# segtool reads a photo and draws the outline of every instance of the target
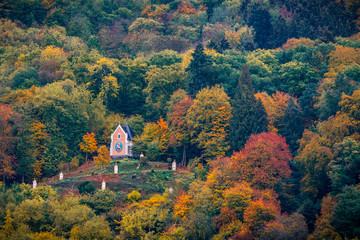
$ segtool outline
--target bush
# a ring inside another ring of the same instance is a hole
[[[90,194],[95,192],[96,189],[94,183],[90,181],[85,181],[81,183],[80,184],[78,187],[80,195],[81,194],[86,193]]]
[[[127,195],[127,200],[130,201],[134,202],[138,201],[141,197],[141,195],[137,190],[133,190],[132,192]]]

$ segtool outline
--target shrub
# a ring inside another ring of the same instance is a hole
[[[141,197],[141,195],[137,190],[133,190],[132,192],[127,195],[127,200],[130,201],[134,202],[138,201]]]
[[[95,192],[96,189],[93,182],[89,181],[85,181],[81,183],[80,184],[78,187],[80,195],[81,194],[86,193],[90,194]]]

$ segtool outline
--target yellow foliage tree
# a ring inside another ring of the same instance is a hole
[[[270,96],[265,92],[257,93],[256,92],[255,97],[258,101],[260,99],[263,104],[265,109],[268,116],[269,123],[268,126],[268,131],[272,132],[277,133],[278,129],[281,126],[279,125],[284,115],[290,101],[291,96],[289,94],[277,91],[276,93],[271,96]]]
[[[102,145],[98,150],[98,156],[96,156],[93,158],[95,163],[99,166],[105,166],[110,164],[111,162],[110,152],[109,152],[108,148],[104,145]]]
[[[186,116],[186,120],[189,127],[193,143],[196,143],[199,147],[203,149],[203,156],[212,159],[218,156],[224,156],[226,151],[229,149],[228,137],[229,127],[229,120],[231,116],[231,106],[229,102],[229,98],[222,88],[217,85],[210,88],[204,88],[197,94],[193,104],[188,111]]]
[[[7,209],[4,225],[2,227],[2,231],[6,236],[6,237],[10,238],[10,237],[14,232],[15,231],[13,225],[13,221],[14,221],[12,217],[11,218],[11,213],[9,209]]]
[[[40,57],[41,55],[41,60],[42,62],[46,62],[53,61],[61,63],[65,62],[67,60],[67,56],[65,52],[64,52],[62,48],[56,47],[52,45],[49,45],[51,46],[47,46],[44,50],[42,50]]]
[[[44,163],[42,158],[45,151],[46,143],[46,139],[48,138],[48,134],[46,131],[46,127],[43,123],[39,122],[38,122],[30,124],[32,125],[31,131],[32,133],[31,138],[33,143],[34,149],[34,154],[36,158],[36,160],[34,164],[33,163],[34,177],[39,178],[41,175],[42,167]]]
[[[360,64],[360,49],[356,48],[349,47],[345,47],[340,45],[336,45],[336,49],[329,54],[328,67],[328,72],[323,76],[327,77],[324,80],[322,85],[326,85],[321,87],[326,89],[327,85],[331,86],[334,82],[337,74],[343,71],[349,66],[356,63],[356,64]]]

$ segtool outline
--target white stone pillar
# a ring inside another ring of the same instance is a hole
[[[63,172],[61,172],[59,176],[59,179],[60,181],[63,180]]]
[[[176,171],[176,161],[174,160],[172,164],[172,170],[175,171]]]
[[[34,190],[37,186],[37,182],[35,178],[33,181],[33,188]]]
[[[100,189],[105,190],[106,186],[106,182],[103,180],[102,184],[102,188]]]
[[[171,187],[169,187],[169,193],[172,194],[173,192],[173,188]]]
[[[115,163],[114,168],[114,173],[117,174],[118,174],[118,167],[117,163]]]

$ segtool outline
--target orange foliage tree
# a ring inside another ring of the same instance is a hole
[[[154,19],[164,17],[166,16],[167,12],[170,8],[168,4],[160,4],[155,6],[155,9],[153,10],[154,6],[153,8],[151,5],[146,6],[142,12],[142,15],[146,16],[148,18]]]
[[[175,218],[186,219],[187,219],[187,216],[191,211],[194,200],[192,199],[190,195],[186,194],[185,192],[181,192],[180,195],[177,196],[175,200],[175,204],[173,210],[173,214]]]
[[[88,159],[88,154],[91,153],[95,152],[97,149],[97,141],[94,133],[88,133],[83,136],[83,143],[82,141],[79,145],[81,150],[86,153],[86,163]]]
[[[300,39],[293,38],[289,38],[286,43],[282,45],[282,48],[287,50],[296,48],[298,46],[303,45],[308,46],[312,46],[314,45],[314,41],[308,38],[298,38]]]
[[[233,165],[232,170],[239,180],[243,180],[260,189],[271,188],[280,180],[289,177],[291,172],[289,165],[289,161],[292,160],[292,156],[284,138],[274,133],[263,133],[256,135],[252,135],[240,152],[236,152],[232,157]]]
[[[333,219],[334,206],[337,202],[329,195],[325,197],[324,197],[322,201],[321,208],[321,215],[317,217],[317,219],[315,223],[315,230],[307,240],[326,239],[333,240],[337,239],[341,239],[340,235],[339,234],[335,232],[335,228],[331,225],[332,217]]]
[[[175,13],[182,14],[186,15],[197,14],[198,10],[194,8],[194,7],[191,3],[186,1],[182,1],[178,6],[177,11],[176,9]]]
[[[260,198],[259,200],[251,202],[247,208],[245,209],[244,216],[244,221],[249,228],[253,233],[256,236],[260,230],[266,226],[266,224],[270,222],[275,220],[280,214],[280,213],[277,206],[275,206],[272,202],[264,201]]]

